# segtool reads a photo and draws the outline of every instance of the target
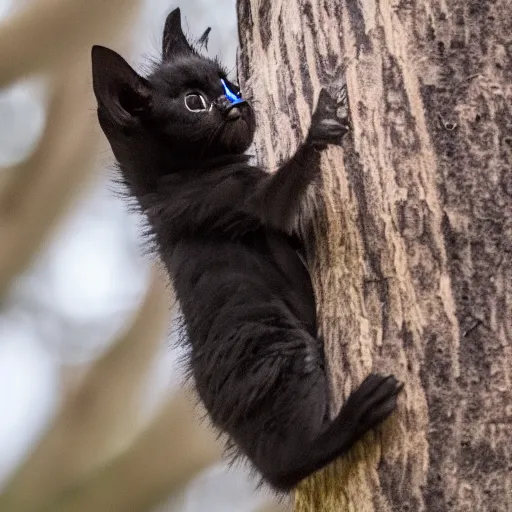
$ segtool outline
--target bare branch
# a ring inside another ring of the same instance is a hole
[[[98,42],[104,42],[106,34],[119,34],[119,28],[124,26],[128,18],[134,15],[140,2],[139,0],[90,0],[85,1],[65,0],[39,0],[30,3],[17,14],[0,22],[0,87],[4,87],[26,75],[58,66],[68,62],[74,55]]]
[[[117,39],[128,21],[137,11],[140,0],[91,0],[87,2],[68,0],[40,0],[29,4],[18,13],[0,22],[0,87],[10,84],[14,80],[41,70],[55,70],[52,80],[53,88],[46,129],[36,150],[27,162],[1,172],[0,191],[0,240],[0,297],[4,296],[13,278],[26,268],[54,225],[93,171],[98,148],[99,132],[95,120],[90,77],[90,48],[93,43],[108,43]]]
[[[11,182],[7,182],[1,203],[10,209],[3,212],[0,228],[0,298],[7,291],[12,280],[27,266],[55,223],[81,188],[84,182],[93,172],[98,139],[94,118],[88,106],[89,69],[84,59],[69,68],[55,80],[56,88],[51,104],[46,130],[38,148],[28,162],[16,169]]]
[[[71,395],[62,407],[52,426],[27,461],[14,477],[0,501],[0,510],[40,510],[38,506],[77,482],[115,453],[119,453],[126,445],[130,444],[140,427],[135,413],[139,405],[137,394],[159,342],[163,339],[169,319],[169,299],[164,280],[158,271],[154,271],[151,286],[131,326],[119,339],[112,349],[94,364],[77,393]]]
[[[161,414],[130,449],[52,504],[36,509],[48,512],[109,512],[113,511],[148,512],[163,501],[170,495],[180,492],[192,477],[219,458],[220,450],[212,432],[208,432],[198,421],[188,398],[181,392],[163,409]]]

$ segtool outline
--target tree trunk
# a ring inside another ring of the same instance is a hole
[[[240,79],[247,95],[255,97],[259,120],[257,159],[272,169],[291,152],[307,131],[311,110],[320,86],[346,74],[352,129],[341,148],[330,148],[323,159],[323,183],[317,192],[313,241],[307,244],[332,385],[333,413],[370,370],[394,374],[406,384],[393,417],[359,443],[346,458],[302,484],[296,494],[297,511],[433,511],[512,511],[512,185],[512,5],[509,0],[437,0],[384,2],[377,0],[238,0],[240,43]]]

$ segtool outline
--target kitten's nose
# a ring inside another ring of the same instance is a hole
[[[235,106],[236,107],[232,107],[228,112],[226,118],[231,121],[234,120],[238,119],[242,116],[241,112],[239,108]]]

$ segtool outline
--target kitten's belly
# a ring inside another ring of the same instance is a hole
[[[201,324],[203,330],[220,316],[230,318],[231,322],[253,321],[259,316],[276,315],[276,310],[289,321],[302,325],[311,335],[316,336],[316,316],[314,296],[310,278],[307,270],[296,252],[289,244],[285,238],[275,234],[264,233],[254,237],[247,243],[228,241],[213,241],[203,240],[182,242],[173,253],[168,265],[185,318],[190,327]]]

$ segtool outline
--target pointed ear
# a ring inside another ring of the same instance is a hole
[[[208,27],[198,41],[198,45],[202,47],[206,50],[208,49],[209,37],[211,31],[211,27]]]
[[[174,55],[186,53],[193,53],[193,49],[188,42],[182,30],[181,23],[181,13],[179,8],[175,8],[167,17],[165,24],[163,36],[162,51],[164,60],[170,59]]]
[[[103,107],[117,124],[125,126],[137,121],[137,117],[150,107],[151,91],[150,86],[146,79],[140,77],[122,57],[114,51],[102,46],[93,46],[91,54],[92,60],[93,88],[99,107]]]

